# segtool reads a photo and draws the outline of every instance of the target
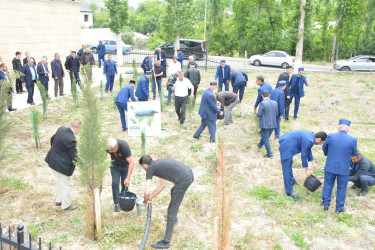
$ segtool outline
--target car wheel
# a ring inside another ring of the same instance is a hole
[[[260,66],[261,64],[262,63],[258,60],[256,60],[253,62],[254,66]]]
[[[95,55],[97,52],[97,48],[93,47],[95,48],[92,48],[92,51]]]
[[[281,67],[284,69],[286,69],[287,65],[288,66],[290,65],[286,62],[285,62],[283,63],[282,63]]]
[[[341,68],[341,71],[350,71],[350,68],[347,66],[345,66]]]

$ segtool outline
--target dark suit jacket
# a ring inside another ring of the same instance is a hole
[[[61,60],[59,60],[53,59],[51,62],[52,78],[58,77],[58,79],[62,78],[64,75],[64,71],[62,65]]]
[[[45,75],[45,73],[44,68],[42,63],[40,63],[39,65],[38,63],[37,69],[38,77],[41,83],[43,84],[49,81],[49,74]],[[48,65],[45,65],[47,70],[48,73]]]
[[[199,114],[202,118],[207,119],[210,121],[216,121],[217,119],[217,115],[221,113],[221,111],[217,106],[217,102],[215,98],[215,96],[213,92],[210,88],[207,88],[203,93],[199,110]]]
[[[278,112],[278,107],[276,102],[268,98],[264,100],[260,103],[257,115],[259,118],[259,128],[264,129],[272,129],[277,127],[276,119]]]
[[[25,57],[23,60],[23,65],[26,65],[28,63],[28,59]],[[34,60],[34,66],[36,63],[35,58],[31,57],[30,58]]]
[[[286,87],[284,91],[285,95],[286,96],[284,97],[289,96],[289,74],[286,72],[284,72],[280,74],[278,79],[277,82],[275,89],[279,88],[278,82],[281,81],[286,81]]]
[[[159,52],[156,52],[157,56],[157,60],[159,60],[162,62],[160,63],[164,66],[166,66],[167,62],[167,60],[166,53],[162,50],[160,54],[161,54],[161,59],[159,56]],[[162,60],[163,58],[163,61],[160,60]]]
[[[31,85],[32,83],[32,75],[28,64],[27,64],[23,66],[20,71],[23,75],[21,75],[22,82],[25,83],[27,84],[25,85]],[[37,79],[37,73],[35,69],[35,66],[32,66],[32,67],[35,72],[35,82]]]
[[[51,148],[46,156],[45,161],[48,163],[49,167],[62,174],[67,176],[71,176],[75,169],[75,165],[73,161],[77,160],[77,155],[76,142],[74,134],[70,127],[60,127],[52,137],[51,140]]]

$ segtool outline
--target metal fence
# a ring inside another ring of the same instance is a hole
[[[134,60],[136,65],[141,65],[141,64],[146,56],[152,55],[154,53],[151,51],[140,51],[132,50],[134,51],[126,52],[123,56],[123,64],[128,65],[132,64]],[[220,61],[208,57],[207,63],[207,67],[210,68],[216,68],[220,63]],[[198,67],[203,68],[205,67],[205,58],[200,60],[196,60]],[[112,59],[117,62],[117,55],[115,54],[110,54],[112,55]],[[172,62],[172,58],[167,58],[167,65],[168,65]],[[94,57],[97,63],[98,60],[98,54],[94,54]],[[185,67],[187,66],[188,60],[184,60],[183,65]],[[105,59],[107,60],[109,54],[105,54]],[[153,60],[156,61],[156,55]]]
[[[39,250],[46,249],[50,250],[57,249],[61,250],[61,247],[57,248],[58,247],[53,246],[51,242],[50,243],[42,242],[41,237],[37,240],[32,238],[30,233],[28,236],[30,242],[26,243],[25,244],[25,239],[24,226],[20,224],[17,228],[17,238],[13,238],[12,235],[11,227],[2,227],[1,222],[0,223],[0,250],[4,250],[6,249],[13,250],[11,249],[26,250]],[[36,248],[34,244],[38,246]],[[3,232],[5,229],[6,233]]]

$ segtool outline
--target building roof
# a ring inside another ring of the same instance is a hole
[[[80,8],[80,12],[85,12],[94,13],[94,11],[93,11],[89,8],[83,5],[81,5]]]

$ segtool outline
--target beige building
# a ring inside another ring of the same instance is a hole
[[[49,63],[53,58],[54,53],[57,52],[61,54],[64,63],[66,57],[71,49],[78,50],[81,46],[81,24],[80,3],[69,0],[1,0],[0,35],[0,55],[3,61],[7,63],[9,69],[12,69],[11,62],[14,57],[16,51],[21,51],[23,60],[25,52],[28,50],[38,63],[43,55],[47,55]]]
[[[80,9],[81,15],[81,26],[82,26],[86,28],[90,28],[93,24],[93,14],[94,12],[90,9],[89,8],[82,5]]]

